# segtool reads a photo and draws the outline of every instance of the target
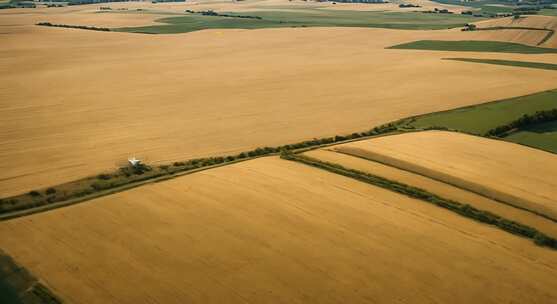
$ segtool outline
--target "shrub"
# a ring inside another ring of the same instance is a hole
[[[99,174],[97,177],[98,179],[103,180],[107,180],[111,179],[112,176],[108,174]]]
[[[557,248],[557,240],[553,238],[547,236],[541,233],[537,233],[534,238],[535,243],[538,245],[545,246],[553,248]]]
[[[51,195],[56,193],[56,189],[51,187],[47,189],[46,188],[46,193],[47,195]]]
[[[38,197],[42,195],[37,191],[33,190],[29,192],[29,195],[33,197]]]
[[[305,156],[296,155],[289,151],[285,150],[281,152],[281,158],[300,162],[315,167],[352,178],[415,198],[421,199],[452,211],[464,216],[487,224],[496,226],[508,232],[530,238],[532,238],[537,245],[550,247],[557,250],[557,239],[550,237],[539,232],[534,228],[509,220],[503,218],[490,212],[478,209],[472,206],[447,199],[438,196],[425,190],[401,183],[368,173],[352,169],[346,168],[337,164],[322,161]]]

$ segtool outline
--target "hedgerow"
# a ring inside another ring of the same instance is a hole
[[[470,205],[441,197],[426,190],[357,170],[343,167],[342,165],[322,161],[302,155],[297,155],[285,150],[281,154],[281,158],[298,162],[341,175],[383,188],[417,199],[431,203],[477,221],[497,227],[513,234],[532,239],[538,245],[548,247],[553,249],[557,249],[557,240],[543,233],[532,227],[510,220],[504,218],[488,211],[478,209]]]

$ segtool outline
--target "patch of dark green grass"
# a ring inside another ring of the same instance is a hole
[[[553,153],[557,153],[557,121],[553,121],[534,125],[534,126],[527,127],[511,134],[505,137],[504,136],[504,140],[522,144],[529,146],[538,148]]]
[[[553,70],[557,70],[557,64],[545,63],[536,62],[516,61],[507,60],[489,59],[462,58],[443,58],[446,60],[451,60],[467,62],[478,63],[489,64],[509,66],[522,67],[538,69]]]
[[[63,302],[46,287],[42,284],[24,268],[19,265],[10,257],[0,250],[0,303],[19,304],[59,304]]]
[[[488,103],[428,114],[411,118],[406,121],[404,126],[414,129],[448,129],[482,136],[491,130],[500,126],[506,125],[526,115],[533,115],[537,112],[541,111],[545,111],[557,108],[557,89],[555,89],[529,95],[496,101]],[[555,153],[557,153],[557,131],[553,122],[527,127],[511,134],[503,139],[504,140],[526,145],[532,147]]]
[[[432,0],[435,2],[446,4],[456,5],[470,7],[471,9],[475,9],[476,14],[485,14],[510,13],[513,11],[514,7],[507,2],[498,0],[488,0],[470,1],[464,2],[466,1],[454,0]]]
[[[507,124],[521,117],[525,114],[533,114],[540,111],[553,109],[557,107],[557,89],[529,95],[507,99],[446,111],[428,114],[412,118],[408,124],[413,127],[423,129],[440,127],[481,135],[498,126]]]
[[[420,29],[424,30],[460,27],[469,22],[475,21],[479,19],[469,16],[445,14],[428,14],[409,12],[377,12],[341,11],[310,9],[295,11],[265,11],[230,13],[225,14],[232,16],[247,15],[260,18],[238,18],[219,16],[206,16],[199,14],[188,14],[183,16],[164,18],[156,21],[166,24],[150,26],[112,29],[118,31],[158,34],[183,33],[206,29],[247,29],[270,28],[299,27],[324,27],[328,26],[347,27],[364,27],[406,29]]]
[[[429,40],[421,40],[389,47],[389,49],[399,49],[422,50],[445,51],[474,52],[492,52],[509,53],[532,54],[557,53],[557,49],[530,46],[516,43],[492,41],[451,41]]]

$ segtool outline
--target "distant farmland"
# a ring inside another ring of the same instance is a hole
[[[198,14],[188,14],[184,16],[170,17],[156,20],[166,25],[156,25],[144,27],[131,27],[116,29],[122,31],[155,34],[161,34],[182,33],[206,29],[247,29],[270,28],[299,27],[331,27],[335,26],[348,27],[363,27],[422,30],[441,29],[460,27],[469,22],[482,20],[483,19],[462,15],[449,15],[414,13],[390,12],[338,11],[332,10],[315,10],[308,9],[299,11],[265,11],[221,13],[221,15],[209,16]],[[235,18],[231,16],[248,16],[252,18]]]
[[[50,11],[48,20],[36,15],[25,15],[30,25],[6,27],[18,35],[5,35],[4,55],[19,59],[0,63],[7,72],[0,75],[0,83],[6,88],[2,102],[5,118],[0,121],[0,197],[24,193],[111,170],[133,155],[155,165],[193,158],[236,153],[263,146],[274,146],[321,137],[360,131],[401,118],[517,96],[554,88],[557,78],[555,71],[523,69],[518,73],[507,73],[507,67],[440,60],[446,56],[435,52],[422,52],[418,55],[407,55],[412,50],[391,50],[384,47],[418,39],[461,36],[460,31],[421,31],[354,28],[303,28],[246,30],[210,30],[178,35],[155,36],[34,26],[41,20],[59,24],[76,24],[104,27],[108,24],[151,22],[154,14],[83,14],[84,23],[77,22],[79,15],[55,14],[56,9]],[[498,58],[528,61],[530,54],[497,54]],[[13,24],[13,17],[1,15],[0,24]],[[72,52],[79,52],[79,56],[60,56]],[[454,52],[454,57],[465,57],[464,53]],[[34,83],[30,90],[24,83]],[[480,38],[483,33],[472,33]],[[20,49],[31,45],[25,52]]]
[[[557,300],[557,105],[557,18],[547,16],[489,17],[493,12],[509,12],[511,8],[498,0],[468,2],[416,0],[413,7],[390,3],[345,3],[294,0],[200,1],[179,2],[133,1],[50,7],[38,2],[36,9],[0,9],[0,297],[1,304],[90,303],[94,304],[179,303],[362,303],[546,304]]]

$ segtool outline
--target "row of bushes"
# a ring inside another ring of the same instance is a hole
[[[197,12],[189,9],[184,11],[187,13],[196,14],[200,14],[204,16],[217,16],[224,17],[237,18],[252,19],[256,19],[260,20],[263,18],[259,16],[242,15],[238,15],[222,14],[216,12],[212,10],[201,11]]]
[[[399,8],[417,8],[421,7],[420,5],[408,3],[409,4],[402,3],[404,4],[399,4]]]
[[[110,31],[110,29],[108,28],[97,27],[91,26],[70,25],[62,24],[53,24],[49,22],[40,22],[35,25],[43,26],[58,27],[68,28],[83,29],[87,30],[104,31]]]
[[[99,191],[107,190],[133,183],[140,182],[155,178],[211,166],[263,156],[276,154],[282,151],[312,148],[354,139],[388,133],[397,130],[396,123],[389,123],[366,131],[343,136],[337,136],[311,140],[275,147],[263,147],[233,155],[225,156],[200,158],[174,162],[170,165],[161,165],[155,168],[144,164],[122,167],[111,173],[103,173],[89,179],[74,181],[76,190],[60,193],[53,187],[46,189],[43,193],[35,190],[25,195],[10,198],[0,202],[0,214],[43,206],[47,204],[83,197]]]
[[[496,127],[486,132],[485,136],[490,136],[503,137],[507,135],[510,131],[546,122],[557,121],[557,109],[550,110],[546,110],[537,112],[532,115],[528,114],[524,114],[522,117],[507,124]]]
[[[519,223],[514,221],[508,220],[490,212],[478,209],[472,206],[448,199],[443,198],[426,190],[401,183],[368,173],[352,169],[346,168],[340,165],[319,160],[305,156],[294,154],[288,151],[284,151],[281,155],[281,158],[296,161],[318,168],[322,169],[386,189],[414,198],[429,202],[462,215],[480,222],[495,226],[510,233],[532,239],[537,245],[549,247],[553,249],[557,249],[557,240],[540,232],[534,228]]]

